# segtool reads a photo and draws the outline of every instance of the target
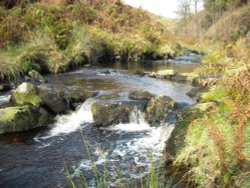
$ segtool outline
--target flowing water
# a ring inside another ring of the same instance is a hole
[[[98,169],[102,169],[106,166],[106,170],[110,179],[109,186],[118,187],[118,177],[138,179],[147,174],[152,157],[156,161],[161,158],[165,142],[168,138],[174,126],[174,121],[162,122],[161,126],[157,127],[152,127],[145,122],[143,113],[137,107],[132,111],[130,117],[130,122],[126,124],[119,124],[103,128],[98,128],[92,125],[93,121],[91,110],[91,105],[98,100],[100,95],[113,92],[117,92],[120,96],[119,100],[128,101],[128,94],[129,90],[142,89],[158,95],[166,95],[171,97],[176,101],[184,105],[194,103],[194,100],[188,97],[185,93],[193,87],[183,83],[176,83],[165,80],[159,80],[145,76],[141,77],[130,72],[137,71],[138,66],[133,68],[117,66],[109,68],[84,68],[74,72],[53,76],[47,76],[48,84],[60,90],[64,90],[74,87],[82,87],[90,91],[99,91],[99,96],[89,99],[79,106],[75,111],[69,112],[65,115],[57,116],[54,124],[44,128],[21,133],[0,135],[0,187],[68,187],[68,181],[65,169],[65,163],[66,163],[73,178],[77,181],[78,177],[82,174],[86,177],[87,182],[94,188],[93,169],[91,162],[92,157]],[[142,70],[151,71],[156,69],[150,67]],[[86,147],[90,150],[91,156],[89,157],[86,151]],[[8,98],[7,94],[3,99],[5,102]]]

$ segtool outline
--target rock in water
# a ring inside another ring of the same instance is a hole
[[[32,70],[28,72],[28,76],[34,80],[35,81],[40,82],[44,82],[44,79],[40,73],[35,70]]]
[[[81,103],[88,99],[89,98],[94,97],[98,95],[98,92],[87,91],[81,88],[74,88],[70,90],[69,89],[68,96],[71,104],[72,103]]]
[[[0,109],[0,133],[7,133],[14,132],[23,131],[47,125],[52,122],[52,118],[44,109],[40,109],[37,107],[33,105],[24,105],[26,106],[10,107]]]
[[[107,126],[120,123],[128,123],[129,121],[130,114],[131,112],[134,108],[136,106],[143,108],[146,106],[145,102],[125,102],[123,101],[114,103],[105,101],[99,101],[101,102],[97,102],[92,105],[92,110],[94,121],[94,125],[99,126]]]
[[[49,112],[54,115],[64,113],[70,109],[69,100],[65,97],[56,93],[51,90],[40,90],[39,92],[39,96],[41,99],[41,106],[47,110]]]
[[[100,99],[105,100],[109,100],[118,98],[121,96],[117,93],[109,93],[111,94],[107,94],[100,96]]]
[[[13,104],[23,105],[28,104],[32,104],[36,106],[40,106],[41,102],[41,98],[38,95],[38,88],[34,85],[30,83],[24,82],[15,90],[13,92],[11,96],[10,102],[15,103]]]
[[[175,101],[171,98],[167,96],[159,96],[155,97],[150,100],[148,105],[146,109],[146,120],[150,125],[155,126],[159,125],[162,121],[164,121],[168,118],[170,114],[173,110],[174,109]]]
[[[153,77],[165,79],[172,79],[177,73],[178,72],[172,69],[168,69],[166,70],[162,70],[155,72],[151,73],[149,76],[149,77]]]
[[[193,88],[188,92],[185,94],[188,95],[189,97],[193,97],[199,99],[200,99],[202,94],[208,91],[208,88],[200,87],[196,87],[194,88]]]
[[[156,96],[154,95],[149,92],[141,90],[133,90],[135,91],[130,91],[129,94],[129,99],[134,100],[149,100],[154,97]]]

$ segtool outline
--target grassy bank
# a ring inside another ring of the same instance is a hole
[[[203,50],[206,54],[203,59],[203,65],[195,71],[209,77],[214,77],[208,84],[210,88],[209,92],[202,95],[200,102],[213,102],[215,105],[211,111],[207,112],[200,118],[194,120],[189,124],[185,140],[184,145],[177,155],[175,161],[175,165],[189,167],[182,179],[188,180],[188,186],[209,187],[239,187],[246,188],[250,186],[250,154],[249,150],[250,142],[250,97],[250,69],[249,65],[250,53],[249,39],[246,37],[241,37],[236,42],[232,41],[230,43],[218,42],[215,43],[207,41],[201,45],[197,45],[196,47]]]
[[[81,65],[86,63],[111,62],[115,59],[123,61],[132,61],[147,58],[156,58],[163,55],[173,55],[177,47],[175,38],[167,30],[162,22],[148,13],[139,9],[135,9],[118,1],[106,0],[102,2],[98,1],[65,1],[61,0],[57,1],[43,0],[40,1],[30,1],[26,3],[22,3],[15,1],[8,5],[4,4],[0,5],[0,57],[1,61],[0,74],[2,80],[7,79],[12,79],[24,74],[31,69],[35,69],[41,72],[57,73],[65,71],[72,67]]]

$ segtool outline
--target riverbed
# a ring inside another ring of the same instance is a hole
[[[57,116],[53,125],[48,125],[48,127],[20,133],[0,135],[0,187],[68,187],[68,180],[65,166],[69,168],[69,172],[75,181],[78,182],[80,176],[84,176],[90,187],[95,187],[92,160],[100,171],[104,168],[110,179],[109,185],[115,187],[119,185],[119,180],[122,176],[126,181],[139,180],[142,176],[146,176],[151,162],[156,162],[162,158],[162,152],[167,141],[174,126],[174,118],[166,122],[162,122],[161,126],[155,127],[150,126],[144,119],[144,115],[139,109],[135,108],[130,115],[130,122],[126,124],[119,124],[103,128],[98,128],[92,125],[94,120],[91,111],[91,105],[98,100],[101,95],[112,93],[118,93],[120,97],[116,100],[129,101],[128,96],[128,91],[141,89],[150,92],[156,95],[165,95],[169,96],[184,107],[196,101],[185,94],[193,87],[189,84],[172,82],[167,80],[161,80],[134,73],[149,71],[153,71],[166,68],[173,67],[177,69],[181,72],[190,72],[196,67],[192,64],[188,65],[186,69],[179,65],[151,64],[151,66],[131,65],[124,66],[118,64],[110,66],[99,66],[88,68],[82,68],[72,72],[56,75],[50,75],[45,77],[47,84],[52,86],[59,90],[64,90],[75,87],[84,88],[89,91],[98,91],[98,96],[91,98],[79,105],[75,111],[70,111],[64,115]],[[86,148],[89,149],[91,158],[86,151]]]

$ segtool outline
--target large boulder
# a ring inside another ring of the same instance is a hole
[[[31,105],[24,105],[26,106],[10,107],[0,109],[0,133],[5,133],[23,131],[47,125],[52,122],[52,118],[45,109],[36,107],[37,106]]]
[[[146,109],[146,121],[151,125],[158,125],[163,121],[164,121],[168,118],[170,114],[173,110],[175,105],[175,101],[171,98],[167,96],[159,96],[152,98],[149,102]]]
[[[35,70],[32,70],[28,72],[28,76],[33,80],[39,82],[44,82],[44,79],[40,73]]]
[[[41,100],[41,106],[46,109],[49,113],[54,114],[52,115],[61,114],[67,112],[69,109],[70,111],[70,106],[69,101],[67,97],[64,93],[63,91],[59,92],[57,92],[54,90],[48,87],[40,87],[39,94],[38,94]]]
[[[129,94],[129,99],[134,100],[149,100],[154,97],[156,96],[154,95],[149,92],[141,90],[133,90],[135,91],[130,91]]]
[[[15,104],[20,105],[31,104],[36,106],[40,106],[41,102],[41,98],[38,95],[38,88],[34,85],[30,83],[24,82],[15,90],[13,92],[11,96],[10,101],[11,102]]]
[[[128,123],[131,112],[134,108],[136,106],[140,107],[141,108],[145,108],[146,103],[137,101],[135,102],[129,102],[125,101],[117,102],[100,101],[95,103],[92,106],[92,112],[94,120],[94,124],[97,126],[106,126],[121,123]]]
[[[215,103],[210,102],[208,103],[199,103],[192,105],[189,106],[181,111],[177,114],[177,122],[174,129],[171,134],[171,136],[168,141],[167,144],[166,148],[167,154],[173,157],[175,157],[178,152],[183,147],[188,128],[190,123],[195,120],[201,117],[208,111],[215,108]]]

